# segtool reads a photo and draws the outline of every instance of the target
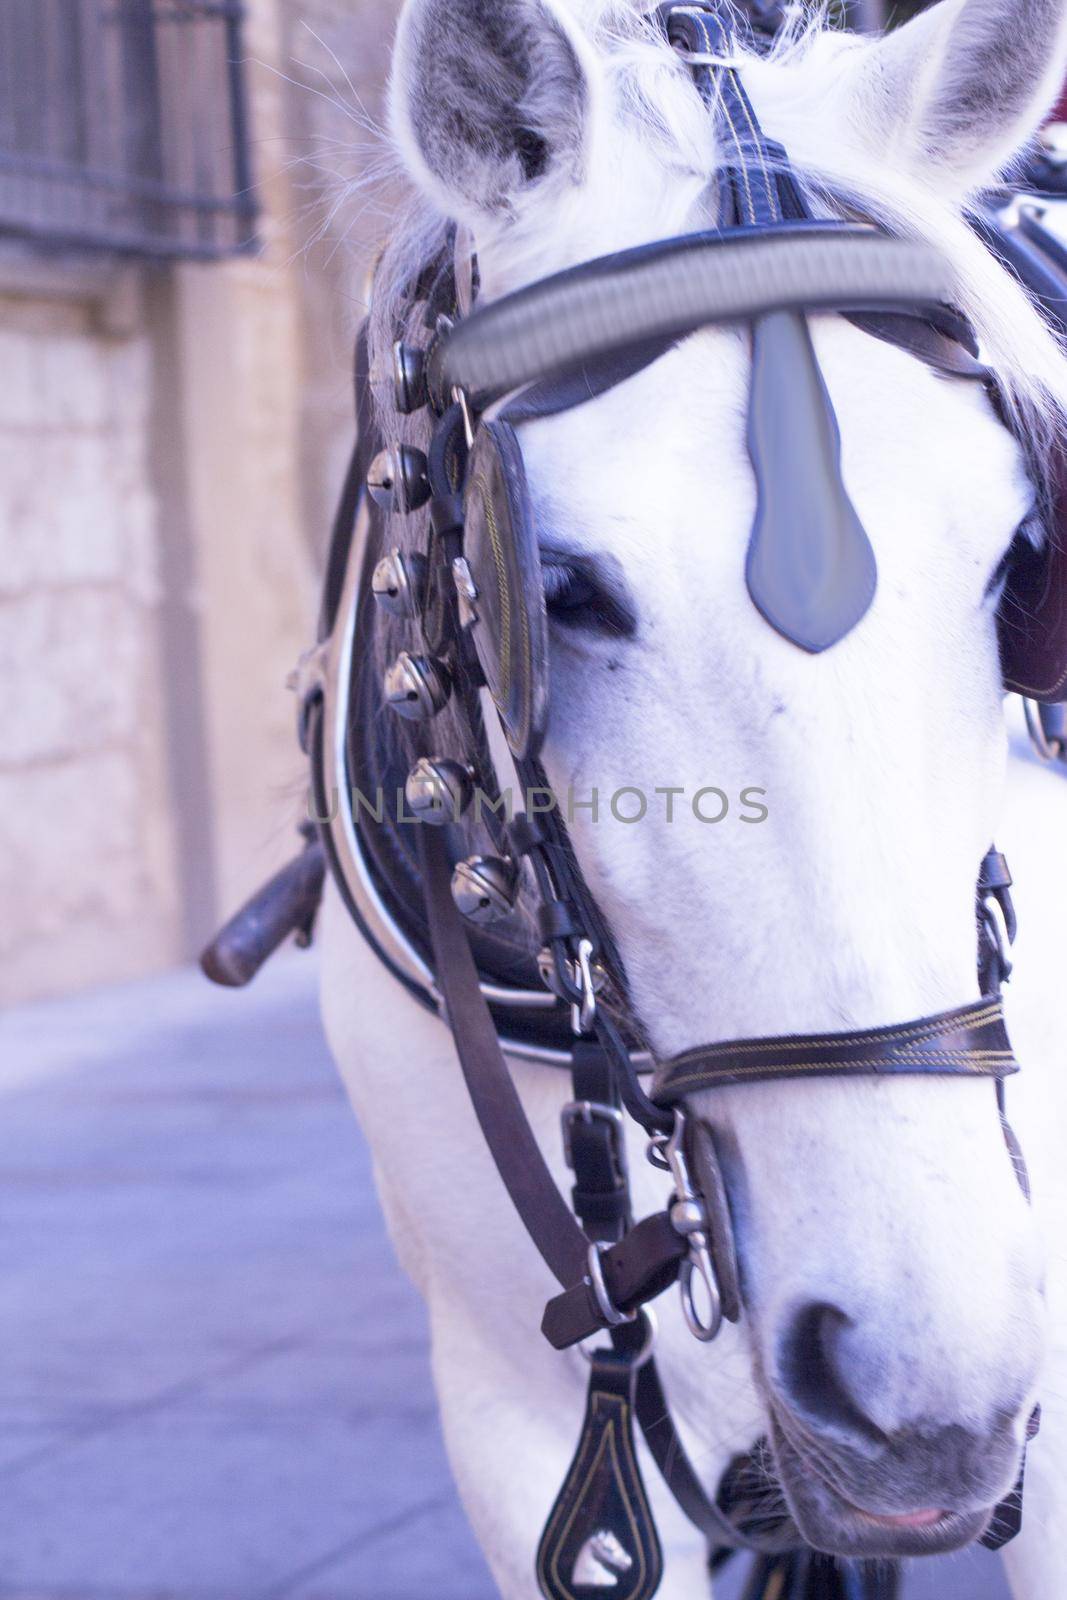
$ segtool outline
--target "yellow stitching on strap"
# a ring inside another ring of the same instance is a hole
[[[727,1079],[731,1081],[757,1080],[761,1069],[757,1067],[748,1071],[744,1066],[723,1066],[717,1069],[713,1067],[706,1072],[675,1077],[669,1074],[657,1087],[659,1093],[708,1087]],[[882,1075],[865,1063],[827,1062],[767,1064],[774,1078],[824,1072],[847,1076],[866,1076],[875,1079]],[[987,1057],[965,1053],[946,1053],[923,1058],[930,1064],[960,1061],[975,1076],[998,1076],[998,1068],[1015,1065],[1013,1056],[1005,1055],[998,1059],[992,1054]]]
[[[829,1035],[796,1041],[774,1039],[746,1044],[725,1044],[708,1047],[697,1047],[680,1053],[664,1065],[668,1070],[683,1066],[696,1059],[707,1061],[720,1057],[748,1054],[774,1056],[780,1052],[859,1045],[869,1043],[869,1033],[865,1035]],[[955,1017],[939,1019],[936,1024],[914,1023],[904,1025],[891,1031],[870,1030],[879,1034],[879,1042],[919,1043],[924,1039],[932,1040],[961,1026],[973,1029],[983,1029],[1004,1018],[1002,1005],[998,1000]]]
[[[756,223],[756,213],[749,180],[748,172],[740,139],[729,108],[720,92],[719,97],[720,109],[723,115],[737,151],[739,171],[744,188],[748,214],[747,220],[751,225]],[[705,17],[700,17],[696,19],[702,34],[705,52],[712,55],[712,45]]]
[[[547,1550],[550,1544],[556,1546],[551,1562],[551,1571],[560,1592],[571,1600],[578,1600],[559,1570],[559,1555],[565,1544],[572,1523],[589,1483],[606,1451],[611,1451],[616,1482],[621,1478],[616,1440],[616,1417],[611,1417],[604,1426],[603,1435],[591,1460],[586,1463],[574,1462],[573,1474],[575,1481],[581,1480],[581,1487],[574,1497],[574,1506],[570,1516],[557,1535],[558,1510],[543,1538],[542,1548]],[[634,1483],[640,1488],[640,1479],[630,1440],[629,1403],[616,1396],[595,1393],[593,1397],[593,1414],[603,1411],[601,1401],[617,1412],[619,1436],[626,1450],[626,1458],[632,1470]],[[634,1582],[643,1585],[647,1567],[643,1545],[628,1499],[626,1509],[633,1545],[633,1555],[638,1567]],[[539,1576],[544,1577],[544,1567],[541,1561]],[[648,1512],[646,1500],[642,1509]],[[567,1483],[572,1480],[569,1473]]]
[[[775,218],[780,217],[781,211],[776,188],[772,186],[772,179],[764,157],[764,146],[758,130],[754,125],[744,93],[739,87],[738,98],[752,137],[753,144],[763,177],[768,206]]]

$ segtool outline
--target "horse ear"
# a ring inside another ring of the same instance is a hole
[[[540,187],[555,179],[578,183],[582,176],[591,117],[595,65],[589,45],[558,0],[407,0],[398,29],[391,85],[390,109],[393,132],[411,175],[444,211],[462,221],[509,220]]]
[[[1035,134],[1057,98],[1067,74],[1067,8],[1063,0],[943,0],[857,55],[859,112],[868,135],[873,135],[889,161],[902,159],[934,187],[958,197],[986,186],[1002,173]]]

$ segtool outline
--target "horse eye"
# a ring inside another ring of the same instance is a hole
[[[544,563],[542,571],[546,605],[551,615],[565,617],[569,613],[589,604],[594,598],[595,590],[587,574],[577,567],[555,562]]]
[[[988,599],[999,601],[1009,573],[1015,562],[1041,546],[1047,535],[1040,509],[1034,507],[1018,527],[1010,543],[987,582],[985,593]]]
[[[546,560],[542,569],[544,594],[549,617],[561,625],[616,637],[630,637],[636,630],[636,619],[619,598],[598,583],[595,576],[584,564]]]

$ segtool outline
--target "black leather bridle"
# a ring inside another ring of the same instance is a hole
[[[863,616],[874,590],[873,556],[840,480],[832,412],[805,332],[805,311],[832,310],[947,373],[990,383],[940,261],[871,227],[814,220],[783,151],[764,136],[730,59],[731,40],[716,6],[700,3],[661,7],[660,25],[691,68],[727,142],[720,228],[587,264],[462,316],[450,257],[425,289],[427,341],[397,348],[398,402],[434,419],[430,450],[379,465],[365,331],[356,365],[360,436],[334,530],[320,638],[297,677],[321,853],[304,875],[320,884],[323,858],[361,929],[399,981],[447,1019],[482,1133],[524,1226],[561,1287],[545,1308],[541,1330],[558,1350],[606,1332],[611,1344],[592,1354],[588,1405],[574,1462],[545,1529],[538,1557],[538,1581],[549,1600],[573,1600],[574,1572],[600,1536],[629,1529],[626,1566],[601,1546],[618,1600],[644,1600],[658,1585],[661,1553],[632,1441],[635,1418],[674,1498],[716,1551],[756,1550],[767,1595],[786,1582],[794,1596],[890,1596],[894,1581],[885,1569],[836,1569],[804,1547],[787,1513],[748,1521],[753,1469],[738,1461],[714,1499],[704,1489],[673,1424],[651,1349],[649,1302],[680,1280],[688,1325],[703,1340],[743,1309],[728,1203],[711,1130],[685,1109],[688,1095],[726,1083],[833,1075],[951,1075],[994,1079],[1003,1112],[1003,1080],[1016,1070],[999,999],[1014,923],[1006,862],[991,849],[977,879],[979,1000],[962,1008],[898,1025],[839,1034],[718,1042],[651,1064],[628,1002],[624,964],[579,867],[559,809],[496,823],[498,848],[535,907],[543,984],[509,989],[494,976],[494,950],[456,907],[456,838],[439,825],[406,829],[406,840],[351,810],[352,783],[383,764],[375,733],[383,703],[368,644],[376,626],[374,567],[390,558],[381,508],[429,513],[425,559],[397,567],[423,654],[409,658],[413,697],[427,696],[423,722],[408,725],[410,759],[439,758],[426,736],[443,693],[465,734],[452,759],[494,785],[481,693],[490,687],[524,792],[549,788],[538,757],[548,696],[536,651],[537,593],[523,555],[517,426],[526,419],[561,414],[635,375],[696,329],[724,320],[752,326],[753,370],[749,444],[762,498],[747,569],[751,597],[771,625],[805,650],[827,649]],[[529,1126],[504,1056],[508,1049],[539,1051],[570,1071],[574,1093],[562,1120],[574,1185],[568,1206]],[[622,1118],[636,1120],[673,1185],[668,1208],[638,1221],[632,1218]],[[804,474],[808,522],[799,532],[772,489],[784,458]],[[793,560],[802,541],[824,540],[830,581],[814,605]],[[1018,1531],[1022,1485],[997,1512],[984,1542],[995,1548]],[[784,371],[808,384],[808,403],[784,420],[773,400]],[[514,1023],[515,992],[529,993],[533,1011],[524,1026]],[[471,482],[483,467],[484,504],[475,508]]]

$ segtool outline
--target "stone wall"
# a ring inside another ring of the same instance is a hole
[[[101,979],[125,970],[127,944],[136,950],[135,965],[157,965],[171,953],[176,892],[166,807],[155,614],[159,599],[154,507],[145,458],[149,342],[142,328],[109,326],[99,298],[48,299],[10,292],[0,295],[0,635],[0,905],[0,994],[10,997]]]
[[[189,958],[212,928],[295,849],[293,828],[302,808],[302,769],[284,677],[314,629],[317,572],[351,434],[350,354],[365,269],[385,225],[380,209],[364,216],[359,191],[326,223],[343,184],[356,184],[374,155],[356,103],[362,96],[376,116],[395,7],[370,0],[251,0],[246,38],[253,148],[262,215],[260,251],[226,263],[157,269],[98,256],[42,256],[0,239],[0,939],[0,1002],[126,978]]]

